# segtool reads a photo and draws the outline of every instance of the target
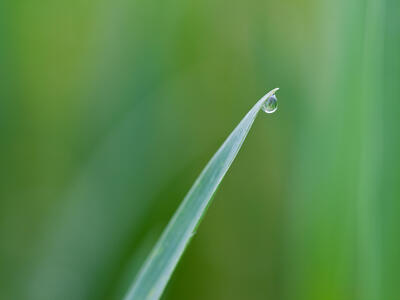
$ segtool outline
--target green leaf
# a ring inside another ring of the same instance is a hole
[[[261,98],[246,115],[215,154],[209,162],[195,182],[171,220],[139,272],[136,279],[124,299],[129,300],[159,299],[184,251],[201,220],[216,190],[233,161],[242,145],[257,115],[266,99],[267,99],[279,89],[274,89]]]

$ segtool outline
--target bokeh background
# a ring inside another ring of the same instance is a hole
[[[278,87],[279,110],[272,115],[260,114],[235,162],[221,185],[207,214],[172,278],[162,299],[305,299],[400,300],[400,15],[400,2],[396,0],[353,0],[321,1],[313,0],[185,1],[101,0],[41,1],[0,1],[0,299],[47,300],[122,299],[140,265],[195,179],[215,151],[253,104],[272,88]]]

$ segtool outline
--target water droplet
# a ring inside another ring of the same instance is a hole
[[[273,113],[277,110],[278,106],[277,99],[275,95],[271,95],[264,103],[262,106],[262,110],[267,113]]]

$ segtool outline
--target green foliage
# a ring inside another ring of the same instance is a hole
[[[280,114],[258,116],[266,119],[250,132],[243,151],[217,195],[198,236],[193,241],[162,296],[166,300],[241,300],[245,299],[306,300],[363,300],[400,299],[400,171],[400,83],[400,0],[271,0],[225,1],[221,0],[187,1],[183,0],[149,1],[74,0],[46,1],[23,0],[19,1],[0,1],[0,281],[0,299],[25,300],[120,300],[129,289],[135,275],[201,169],[257,97],[264,92],[266,84],[285,86],[285,93],[280,94]]]
[[[261,107],[268,98],[275,93],[277,89],[274,89],[259,100],[247,114],[233,131],[215,154],[199,176],[171,220],[140,271],[131,289],[124,300],[144,299],[142,300],[159,299],[164,289],[183,253],[207,209],[215,192],[236,156],[242,145]]]

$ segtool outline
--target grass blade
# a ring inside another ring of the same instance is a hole
[[[261,98],[246,115],[215,154],[209,162],[195,182],[166,228],[159,240],[139,272],[136,279],[124,299],[125,300],[142,300],[159,299],[178,262],[195,231],[210,202],[213,195],[233,161],[242,145],[264,101],[274,94],[278,89],[274,89]]]

